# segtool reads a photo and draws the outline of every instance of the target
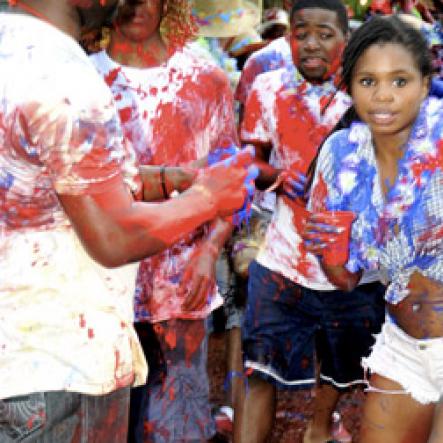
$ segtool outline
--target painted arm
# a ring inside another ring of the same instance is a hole
[[[264,190],[270,187],[276,180],[282,170],[274,167],[269,164],[269,158],[272,147],[272,145],[270,144],[257,141],[244,141],[244,143],[248,143],[253,145],[255,149],[255,155],[254,164],[258,167],[259,171],[259,175],[256,181],[256,185],[259,190]]]
[[[306,181],[306,177],[302,174],[296,171],[286,170],[276,168],[269,164],[269,156],[272,145],[259,142],[253,142],[252,144],[255,150],[255,156],[254,163],[259,170],[259,175],[256,181],[256,187],[261,190],[275,191],[277,194],[284,195],[291,200],[295,200],[304,195],[304,189]]]
[[[324,251],[336,242],[336,238],[340,228],[330,224],[325,223],[317,214],[313,213],[306,221],[302,235],[306,249],[318,257],[322,268],[328,279],[333,285],[345,291],[351,291],[357,286],[362,276],[362,271],[352,273],[343,265],[338,266],[325,264],[323,257]]]
[[[186,298],[183,305],[183,309],[187,311],[199,310],[203,308],[207,302],[208,295],[215,284],[215,274],[216,262],[224,245],[231,235],[233,227],[228,221],[218,218],[211,222],[209,235],[195,252],[183,274],[180,290],[187,294]]]
[[[139,172],[143,187],[143,201],[150,202],[157,201],[165,199],[163,188],[161,182],[161,166],[139,166]],[[175,190],[181,193],[188,189],[192,184],[198,172],[197,170],[190,167],[164,167],[164,179],[166,192],[168,196]]]
[[[246,194],[244,182],[248,172],[247,168],[252,159],[251,150],[238,153],[236,162],[229,165],[223,163],[201,171],[192,186],[178,197],[161,203],[147,203],[135,201],[120,177],[116,178],[106,191],[98,194],[76,195],[67,195],[59,194],[59,199],[88,253],[97,261],[106,267],[115,267],[153,255],[170,246],[191,232],[199,226],[219,216],[228,216],[243,205]]]

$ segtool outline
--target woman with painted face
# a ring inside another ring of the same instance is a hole
[[[111,31],[108,49],[91,55],[91,59],[111,89],[118,109],[125,137],[133,145],[139,164],[157,166],[188,166],[205,159],[212,150],[237,144],[232,95],[227,77],[216,67],[198,59],[185,44],[194,31],[190,2],[186,0],[140,0],[134,8],[120,8]],[[213,437],[215,430],[209,403],[209,385],[206,366],[207,338],[205,319],[223,302],[215,286],[215,263],[221,248],[231,233],[231,224],[216,216],[211,222],[194,231],[173,247],[140,264],[135,295],[135,316],[136,324],[151,370],[148,384],[132,396],[130,433],[136,441],[166,442],[173,441],[206,441]],[[166,179],[164,191],[164,199],[173,191],[172,184]]]
[[[309,205],[313,213],[307,220],[304,236],[307,249],[320,256],[324,270],[334,284],[348,290],[354,287],[364,270],[378,270],[386,286],[386,321],[369,357],[362,360],[370,374],[360,440],[364,443],[378,443],[442,441],[437,428],[440,419],[434,409],[443,396],[443,263],[442,257],[443,237],[443,109],[439,99],[427,97],[432,69],[430,55],[420,33],[393,15],[388,18],[375,17],[358,29],[351,38],[343,55],[343,81],[355,103],[340,124],[342,128],[328,137],[319,154]],[[335,248],[344,229],[339,223],[338,211],[351,211],[355,218],[350,229],[349,257],[344,259],[342,266],[326,264],[327,250]],[[335,213],[332,224],[324,218]]]

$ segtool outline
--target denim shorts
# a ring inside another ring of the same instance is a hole
[[[377,282],[359,286],[353,292],[335,291],[315,291],[302,287],[253,261],[249,270],[249,280],[248,297],[243,330],[243,345],[246,374],[255,374],[283,389],[309,388],[316,382],[315,356],[320,364],[320,382],[334,385],[338,389],[346,389],[354,385],[365,383],[361,361],[362,357],[367,356],[374,341],[373,335],[379,332],[384,319],[384,286]]]
[[[440,402],[443,397],[443,338],[417,339],[410,336],[401,329],[388,316],[381,332],[377,335],[375,344],[369,357],[362,360],[364,367],[375,373],[399,383],[404,389],[396,391],[385,391],[369,385],[368,391],[392,394],[409,394],[417,401],[423,404]]]
[[[129,388],[123,388],[109,394],[97,396],[93,396],[75,393],[57,391],[53,392],[42,392],[0,400],[0,443],[6,443],[22,442],[29,443],[64,443],[68,442],[91,443],[104,442],[127,443],[129,400]]]

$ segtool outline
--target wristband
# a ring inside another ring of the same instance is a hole
[[[165,170],[166,168],[163,164],[160,168],[160,181],[164,199],[168,199],[169,197],[167,190],[166,183],[166,179]]]

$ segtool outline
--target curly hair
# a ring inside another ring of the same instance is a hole
[[[166,13],[163,17],[160,24],[160,32],[170,54],[174,53],[178,49],[182,47],[197,34],[198,29],[192,11],[192,3],[188,0],[162,0],[166,5]],[[81,43],[89,53],[99,51],[108,47],[110,40],[110,31],[113,25],[111,23],[100,29],[90,30],[82,35]],[[141,3],[141,0],[126,0],[125,4],[119,8],[119,23],[125,23],[133,18],[135,7]]]
[[[167,7],[167,14],[163,17],[160,28],[162,36],[168,47],[169,51],[173,52],[178,48],[182,47],[197,34],[198,28],[196,24],[195,18],[192,13],[192,3],[188,0],[165,0]]]

